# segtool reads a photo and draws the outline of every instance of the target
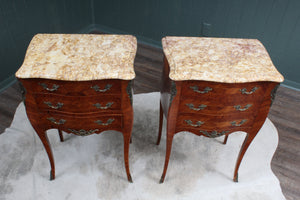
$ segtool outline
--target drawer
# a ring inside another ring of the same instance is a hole
[[[211,130],[219,129],[223,129],[242,128],[251,127],[254,121],[254,116],[252,115],[222,115],[218,116],[208,115],[196,115],[186,114],[182,114],[178,116],[177,120],[176,127],[181,128],[193,128]]]
[[[189,97],[210,99],[228,97],[232,96],[234,98],[242,97],[244,99],[259,99],[263,98],[264,90],[263,84],[260,83],[262,82],[244,83],[240,83],[236,84],[232,83],[221,83],[201,81],[183,81],[182,89],[181,94],[184,97]]]
[[[121,114],[101,115],[67,115],[51,113],[49,113],[41,115],[41,120],[44,124],[50,128],[54,128],[66,131],[67,132],[71,132],[75,134],[86,131],[86,133],[90,132],[98,132],[98,133],[105,130],[122,130],[123,124],[123,118]]]
[[[97,96],[69,96],[49,94],[43,94],[34,94],[38,108],[41,110],[59,111],[64,112],[84,113],[95,112],[102,112],[121,111],[121,98],[113,95]]]
[[[193,113],[197,114],[226,115],[236,114],[253,113],[257,111],[258,111],[262,99],[259,99],[255,101],[249,101],[248,99],[238,98],[234,98],[232,96],[228,97],[224,97],[222,100],[217,101],[213,99],[207,100],[202,100],[202,98],[181,98],[179,106],[179,113]]]
[[[44,79],[29,79],[27,80],[22,80],[24,86],[27,90],[27,92],[34,93],[44,93],[59,94],[75,96],[101,95],[112,94],[121,94],[121,81],[119,80],[108,79],[108,80],[83,81],[64,81]]]

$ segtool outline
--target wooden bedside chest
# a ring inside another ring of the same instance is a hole
[[[258,40],[252,39],[237,39],[193,37],[164,37],[162,41],[165,56],[162,83],[160,107],[160,121],[157,145],[160,143],[162,129],[163,115],[167,117],[167,147],[164,168],[160,183],[164,182],[170,156],[173,138],[176,133],[183,131],[187,131],[195,134],[212,138],[223,136],[225,145],[229,134],[236,131],[245,131],[247,135],[241,148],[235,167],[233,179],[236,183],[238,180],[238,170],[243,157],[247,149],[262,126],[267,116],[279,83],[283,81],[283,77],[275,68],[267,52],[263,46]]]
[[[115,130],[123,133],[124,143],[124,157],[125,165],[128,181],[133,182],[130,174],[128,157],[133,121],[132,96],[131,80],[135,77],[133,66],[137,44],[135,37],[128,35],[112,35],[56,34],[37,34],[32,40],[28,48],[23,65],[17,72],[16,76],[22,84],[24,88],[24,101],[26,108],[27,115],[33,127],[40,138],[44,146],[49,158],[51,167],[50,180],[55,179],[55,169],[54,160],[50,145],[47,137],[46,130],[54,128],[59,130],[60,139],[63,141],[62,131],[81,136],[85,136],[93,134],[98,134],[106,130]]]

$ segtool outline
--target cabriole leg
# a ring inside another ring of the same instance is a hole
[[[64,142],[64,138],[61,130],[58,130],[61,143],[62,142]]]
[[[227,143],[228,135],[225,135],[225,137],[223,143],[224,144],[226,144]]]
[[[129,168],[129,147],[131,135],[123,134],[124,142],[124,160],[126,172],[128,181],[132,183],[133,182],[132,179]]]
[[[160,143],[162,131],[163,121],[163,111],[162,106],[160,101],[160,109],[159,113],[160,111],[159,118],[159,129],[158,136],[156,144],[157,145],[161,144]]]
[[[171,154],[172,142],[174,135],[174,133],[172,132],[168,132],[167,135],[167,142],[166,140],[167,144],[166,151],[165,161],[163,173],[160,180],[160,183],[163,183],[165,178],[168,166],[170,155]]]
[[[247,133],[247,135],[240,150],[237,160],[235,168],[234,173],[233,181],[236,182],[238,182],[238,171],[242,160],[244,155],[247,150],[249,146],[253,140],[256,134],[251,134]]]
[[[50,180],[54,180],[55,178],[55,165],[53,155],[49,141],[47,135],[46,131],[39,129],[35,129],[47,153],[50,163],[51,168],[50,175]]]

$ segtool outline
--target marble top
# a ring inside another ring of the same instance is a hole
[[[183,37],[167,36],[162,39],[163,50],[170,67],[170,72],[169,77],[173,80],[200,80],[230,83],[237,83],[261,81],[281,82],[284,80],[283,76],[279,73],[273,64],[264,46],[257,39],[241,39],[219,38],[193,37]]]
[[[77,81],[106,79],[117,79],[130,80],[135,77],[134,68],[134,62],[137,46],[137,41],[135,37],[130,35],[112,35],[80,34],[38,34],[33,37],[27,50],[24,61],[21,67],[16,73],[16,77],[21,78],[43,78],[59,80]]]

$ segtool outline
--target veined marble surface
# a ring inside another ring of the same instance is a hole
[[[162,39],[163,50],[170,66],[170,73],[169,75],[172,80],[200,80],[230,83],[237,83],[261,81],[266,81],[281,82],[284,80],[283,76],[279,73],[273,64],[268,53],[262,44],[257,39],[241,39],[219,38],[193,37],[183,37],[167,36]]]
[[[21,78],[43,78],[59,80],[77,81],[107,79],[119,79],[130,80],[135,77],[134,68],[134,60],[136,53],[137,45],[137,41],[135,37],[130,35],[107,35],[85,34],[36,34],[33,38],[27,50],[24,61],[21,67],[16,73],[16,77]]]

